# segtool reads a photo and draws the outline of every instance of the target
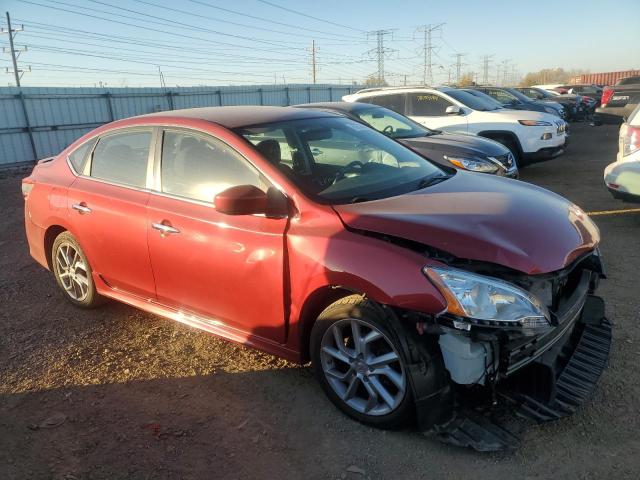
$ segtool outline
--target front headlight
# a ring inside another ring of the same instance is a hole
[[[550,316],[546,307],[536,298],[528,292],[510,283],[497,279],[457,269],[445,267],[425,267],[424,272],[444,297],[447,302],[447,311],[461,320],[472,324],[491,327],[507,327],[520,329],[523,333],[533,335],[544,331],[550,327]]]
[[[461,169],[471,171],[485,173],[496,173],[500,168],[499,166],[489,160],[475,157],[450,156],[444,155],[444,158],[452,164]]]
[[[549,122],[545,121],[525,120],[518,120],[518,121],[521,125],[530,126],[550,126],[553,125]]]

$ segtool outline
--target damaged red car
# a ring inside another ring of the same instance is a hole
[[[31,255],[52,273],[65,297],[79,307],[92,308],[108,297],[296,362],[310,362],[329,399],[346,414],[370,426],[394,428],[412,423],[450,443],[488,450],[514,447],[518,439],[503,421],[506,414],[546,422],[572,413],[589,396],[606,364],[611,344],[611,327],[604,314],[604,302],[594,293],[604,273],[597,228],[578,206],[542,188],[514,180],[456,170],[434,164],[382,134],[348,118],[316,110],[249,106],[207,108],[155,113],[110,123],[85,135],[55,157],[41,160],[23,183],[26,229]]]

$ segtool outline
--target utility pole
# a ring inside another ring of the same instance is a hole
[[[484,55],[482,58],[482,84],[484,85],[488,85],[489,83],[489,70],[490,62],[493,56],[491,55]]]
[[[460,80],[461,68],[462,66],[467,65],[462,63],[462,58],[467,54],[465,53],[457,53],[453,55],[456,59],[455,65],[456,69],[456,84],[458,84]]]
[[[312,56],[312,72],[313,84],[316,84],[316,53],[315,40],[312,40],[311,52]]]
[[[374,52],[377,60],[377,81],[380,86],[384,85],[385,81],[384,62],[385,56],[396,50],[387,48],[384,45],[384,40],[385,36],[392,34],[393,30],[378,30],[367,33],[370,36],[375,35],[377,43],[377,47],[366,52],[372,55]]]
[[[422,31],[423,35],[423,85],[433,85],[433,73],[432,52],[435,48],[432,42],[433,38],[432,34],[443,26],[445,24],[443,23],[436,25],[423,25],[418,28],[419,31]]]
[[[3,48],[3,53],[9,52],[11,54],[13,67],[13,73],[15,77],[16,86],[20,87],[20,80],[24,71],[18,69],[17,60],[22,52],[27,51],[26,45],[23,49],[17,50],[14,45],[14,33],[25,30],[23,26],[13,29],[11,25],[10,14],[6,11],[7,29],[1,28],[0,33],[7,33],[9,37],[9,49]],[[10,73],[8,68],[6,68],[6,73]],[[29,66],[27,71],[31,71],[31,67]]]

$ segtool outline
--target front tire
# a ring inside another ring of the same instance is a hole
[[[73,304],[79,307],[88,309],[93,308],[100,304],[102,299],[97,293],[93,279],[91,266],[76,239],[71,233],[65,231],[57,236],[52,247],[52,269],[58,285],[67,299]]]
[[[390,326],[393,319],[392,315],[379,306],[359,295],[352,295],[339,300],[329,306],[320,314],[311,332],[311,354],[314,371],[325,393],[337,407],[349,416],[367,425],[379,428],[393,429],[403,427],[413,415],[413,399],[405,356],[397,337],[400,333],[395,333]]]

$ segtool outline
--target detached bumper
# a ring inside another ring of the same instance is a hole
[[[471,447],[479,451],[511,450],[519,447],[519,439],[515,433],[530,424],[556,420],[574,413],[590,396],[607,364],[612,340],[612,327],[604,315],[604,301],[599,297],[588,295],[577,313],[568,312],[567,323],[556,328],[549,338],[541,339],[541,345],[515,347],[502,352],[504,360],[509,362],[509,356],[515,359],[502,370],[502,380],[497,383],[492,399],[485,399],[473,404],[460,402],[453,418],[445,424],[436,425],[435,432],[442,441],[459,446]]]

